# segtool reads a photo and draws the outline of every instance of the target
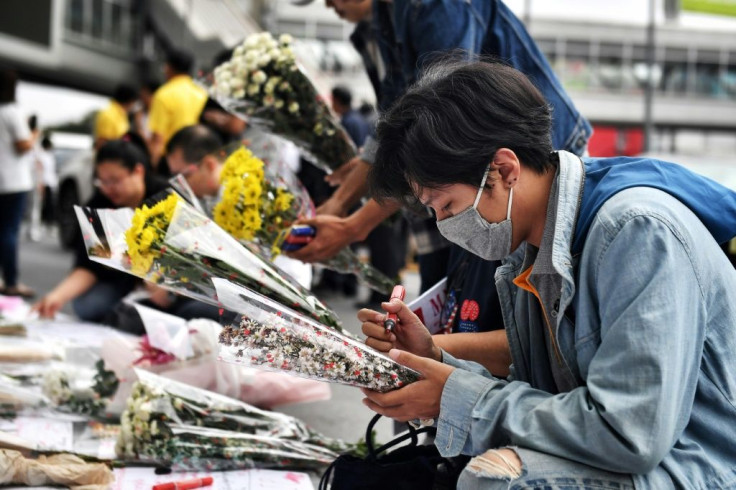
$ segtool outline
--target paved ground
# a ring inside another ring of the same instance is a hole
[[[362,394],[358,389],[339,385],[332,385],[332,399],[328,401],[293,405],[279,408],[284,412],[297,416],[309,424],[315,429],[333,437],[338,437],[348,441],[356,441],[364,435],[365,428],[373,413],[361,404]],[[70,269],[73,256],[67,251],[62,250],[54,236],[44,236],[40,242],[32,242],[27,239],[24,232],[20,253],[21,259],[20,270],[22,282],[34,288],[40,296],[49,291],[61,280]],[[347,328],[355,333],[359,333],[359,324],[356,318],[355,298],[345,298],[341,296],[323,298],[338,314]],[[404,279],[408,299],[415,298],[418,291],[418,276],[414,273],[404,273]],[[392,426],[390,421],[382,420],[377,429],[379,441],[388,441],[392,435]],[[358,298],[365,298],[369,295],[367,289],[361,288]],[[62,311],[72,313],[68,306]]]

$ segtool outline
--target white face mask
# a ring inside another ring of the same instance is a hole
[[[510,188],[506,220],[499,223],[489,223],[476,210],[490,170],[490,165],[484,175],[473,205],[456,215],[436,222],[440,233],[447,239],[474,254],[486,260],[500,260],[511,253],[512,231],[512,225],[510,217],[513,193],[513,188]]]

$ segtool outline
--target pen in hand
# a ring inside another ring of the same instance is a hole
[[[398,316],[394,313],[388,313],[387,317],[384,321],[384,327],[387,332],[391,332],[395,327],[398,321]],[[394,288],[390,297],[389,301],[395,298],[403,301],[405,296],[405,289],[402,285],[398,285],[394,287]]]

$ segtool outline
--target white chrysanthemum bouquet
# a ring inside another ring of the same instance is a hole
[[[316,165],[329,173],[356,155],[355,147],[309,79],[297,64],[292,45],[293,41],[290,35],[282,35],[277,41],[267,32],[250,35],[240,46],[235,48],[231,59],[215,68],[210,83],[210,94],[227,109],[248,118],[250,122],[264,126],[267,130],[293,141],[304,150],[307,157]]]

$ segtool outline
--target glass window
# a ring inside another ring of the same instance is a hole
[[[84,33],[84,0],[70,0],[68,5],[67,16],[67,25],[68,29],[74,32],[80,33]]]
[[[103,0],[92,0],[92,16],[91,33],[92,37],[97,38],[101,38],[104,30],[104,9]]]
[[[121,5],[114,3],[110,5],[110,18],[109,39],[117,45],[122,45],[123,41],[122,29],[123,17],[123,9]]]

